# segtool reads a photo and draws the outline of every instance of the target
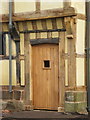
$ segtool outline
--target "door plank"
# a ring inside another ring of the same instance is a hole
[[[33,82],[33,101],[34,109],[44,109],[57,110],[58,108],[58,61],[59,63],[58,58],[59,54],[57,53],[59,53],[58,49],[59,51],[58,45],[52,45],[54,44],[47,45],[49,44],[46,44],[42,45],[38,45],[32,46],[32,55],[33,53],[32,58],[33,56],[32,61],[32,65],[33,63],[32,67],[33,67],[32,69],[33,73],[32,71],[33,76],[32,74]],[[50,68],[48,68],[44,67],[44,60],[49,60],[50,62]]]

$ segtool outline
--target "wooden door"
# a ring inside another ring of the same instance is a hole
[[[59,50],[58,45],[54,44],[41,44],[43,45],[38,45],[32,46],[32,72],[33,88],[33,103],[34,109],[42,109],[57,110],[58,108],[58,74],[59,60],[58,62],[59,56]]]

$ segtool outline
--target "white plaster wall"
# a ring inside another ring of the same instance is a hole
[[[15,0],[14,7],[14,9],[15,13],[28,12],[29,12],[35,11],[36,7],[35,9],[35,2],[34,1],[32,2],[19,2],[16,0]]]
[[[9,60],[0,60],[0,85],[9,85]],[[12,60],[12,85],[16,85],[16,61],[14,60]]]
[[[14,0],[14,5],[15,9],[14,7],[15,13],[26,12],[35,11],[35,1],[37,0],[25,0],[27,1],[23,0]],[[44,10],[58,8],[62,8],[63,6],[63,0],[41,0],[41,10]],[[71,0],[71,6],[76,8],[76,11],[79,13],[85,14],[85,2],[84,1],[86,0],[78,0],[74,1],[76,0]],[[8,0],[0,0],[0,14],[8,14],[9,12],[9,11],[8,8],[9,10]]]
[[[63,2],[57,1],[58,0],[54,1],[50,2],[52,1],[49,1],[45,2],[47,1],[41,1],[41,10],[53,9],[58,8],[63,8]]]
[[[81,54],[85,53],[85,21],[83,20],[78,19],[77,21],[76,34],[76,53]]]
[[[15,41],[12,40],[12,55],[15,56],[16,56],[16,46]]]
[[[0,14],[8,14],[9,12],[9,7],[8,0],[6,1],[0,0]]]
[[[6,54],[8,57],[9,53],[9,39],[7,33],[6,35]],[[16,56],[16,46],[15,41],[12,40],[12,55],[15,56]]]
[[[21,69],[21,85],[25,85],[25,69],[24,68],[25,64],[24,60],[22,60],[20,61]]]
[[[21,74],[20,72],[21,78],[21,85],[25,85],[25,69],[24,68],[25,64],[24,60],[21,60],[20,62],[20,66]],[[20,54],[23,55],[24,55],[24,34],[20,34]]]
[[[76,58],[76,85],[79,86],[85,86],[85,59],[83,58]]]
[[[65,62],[65,86],[68,86],[68,59],[66,59]]]
[[[85,5],[85,0],[71,0],[71,7],[75,7],[77,13],[85,14],[85,8],[86,10]]]

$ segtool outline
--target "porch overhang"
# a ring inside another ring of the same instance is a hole
[[[66,9],[61,8],[57,9],[45,10],[43,10],[39,12],[32,12],[18,13],[14,13],[12,17],[13,21],[23,21],[32,20],[43,19],[52,18],[65,17],[76,16],[77,15],[74,8],[72,7],[70,7]],[[0,19],[0,22],[8,22],[9,20],[8,14],[4,14],[0,15],[0,17],[3,19]]]

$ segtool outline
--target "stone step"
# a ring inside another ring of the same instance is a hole
[[[48,119],[55,120],[88,120],[88,115],[84,115],[72,114],[68,113],[68,114],[56,112],[48,111],[20,111],[22,112],[17,112],[11,113],[5,116],[4,117],[2,120],[33,120],[31,119],[36,120],[37,120],[37,118],[41,120],[44,120],[42,119],[46,120],[50,120]]]

